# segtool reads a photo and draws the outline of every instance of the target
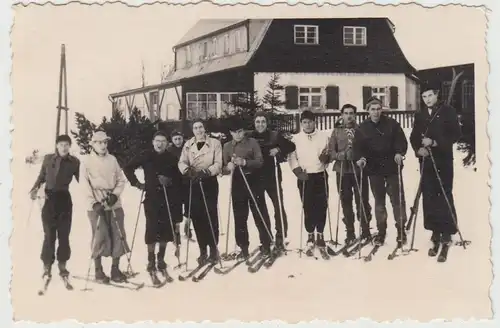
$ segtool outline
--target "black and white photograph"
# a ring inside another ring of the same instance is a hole
[[[10,245],[12,260],[11,300],[15,319],[44,323],[74,319],[81,323],[118,322],[211,322],[281,320],[288,323],[317,320],[340,322],[364,318],[376,321],[413,320],[491,319],[493,314],[490,293],[492,279],[489,170],[488,103],[485,87],[488,75],[486,44],[486,8],[455,5],[426,8],[417,4],[380,5],[242,5],[220,6],[206,2],[183,5],[159,3],[136,7],[117,2],[91,6],[74,2],[63,6],[15,5],[12,32],[12,123],[13,227]]]

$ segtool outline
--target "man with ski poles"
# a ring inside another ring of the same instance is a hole
[[[255,172],[262,167],[264,161],[260,147],[256,140],[245,135],[245,124],[241,118],[234,118],[229,128],[233,140],[225,143],[223,147],[223,152],[224,174],[233,174],[232,181],[232,198],[235,228],[235,233],[236,243],[241,252],[238,254],[237,259],[248,259],[249,255],[249,239],[247,223],[250,209],[259,233],[261,255],[264,257],[270,255],[270,246],[272,236],[270,232],[270,220],[265,200],[264,190]]]
[[[344,215],[343,221],[346,229],[346,235],[345,244],[349,245],[354,243],[356,239],[355,230],[355,217],[353,209],[353,195],[355,200],[357,217],[361,224],[360,236],[362,240],[370,239],[371,235],[370,231],[371,209],[369,202],[368,177],[360,174],[360,169],[353,165],[354,157],[353,147],[355,131],[358,127],[356,120],[356,114],[357,108],[351,104],[345,104],[341,109],[342,122],[334,128],[330,137],[329,146],[329,153],[330,161],[334,161],[333,170],[336,174],[336,179],[337,189],[339,193],[339,199]],[[362,191],[362,194],[360,198],[360,186]],[[358,186],[358,181],[362,185]]]
[[[268,124],[268,118],[264,112],[258,112],[254,117],[254,124],[255,130],[249,135],[258,141],[262,152],[264,162],[262,168],[257,171],[260,176],[261,184],[273,203],[275,222],[276,235],[275,239],[276,245],[280,250],[284,250],[285,246],[284,242],[287,236],[288,225],[287,218],[283,201],[283,192],[281,184],[282,180],[282,173],[280,165],[281,159],[286,159],[290,153],[295,150],[295,144],[285,138],[277,132],[269,129]]]
[[[81,183],[84,188],[84,193],[89,207],[87,213],[91,224],[92,234],[91,256],[94,260],[95,268],[95,279],[99,282],[107,283],[110,279],[104,272],[101,257],[112,257],[112,262],[110,275],[113,282],[126,282],[127,278],[119,268],[120,258],[130,251],[126,239],[126,233],[124,227],[124,213],[120,199],[125,186],[126,180],[116,158],[108,152],[108,143],[110,139],[104,131],[96,131],[93,135],[91,141],[92,150],[82,163]]]
[[[453,235],[459,232],[453,196],[453,179],[454,175],[453,160],[453,144],[457,142],[461,136],[461,129],[456,112],[454,108],[438,100],[439,87],[427,84],[421,87],[421,95],[426,107],[415,114],[414,126],[410,136],[410,142],[421,164],[421,188],[423,200],[424,228],[432,232],[431,239],[432,245],[427,254],[432,257],[436,256],[441,245],[441,251],[438,257],[438,262],[446,262],[448,251]]]
[[[38,190],[45,183],[45,201],[41,212],[44,237],[41,254],[41,258],[44,268],[44,276],[51,277],[51,269],[56,257],[56,251],[55,247],[56,239],[58,240],[57,258],[60,277],[68,277],[69,273],[66,267],[66,263],[70,259],[71,253],[69,237],[71,228],[72,220],[73,205],[69,189],[69,185],[74,177],[79,183],[80,169],[80,161],[75,157],[69,154],[71,143],[71,138],[67,135],[61,135],[56,138],[56,149],[55,153],[49,154],[44,157],[39,174],[30,192],[31,201],[36,201]]]
[[[154,133],[152,142],[153,148],[133,160],[124,168],[124,172],[131,185],[145,191],[144,208],[146,218],[145,241],[148,253],[148,260],[147,271],[151,275],[154,285],[158,283],[156,273],[157,269],[166,277],[167,265],[165,261],[165,253],[168,242],[173,242],[176,247],[175,256],[179,257],[179,249],[180,241],[177,233],[179,224],[182,220],[182,196],[179,192],[182,182],[182,178],[177,166],[178,160],[172,153],[166,151],[167,143],[167,135],[161,131]],[[144,170],[144,183],[140,183],[135,174],[136,169],[140,167]],[[155,249],[157,243],[159,248],[155,257]]]
[[[290,155],[288,161],[292,171],[297,176],[297,185],[303,206],[304,220],[304,225],[308,235],[306,246],[306,255],[312,256],[316,245],[320,250],[322,257],[327,258],[326,245],[323,234],[326,222],[328,203],[328,176],[325,170],[329,161],[328,148],[328,135],[322,131],[317,130],[315,124],[315,116],[311,111],[306,110],[301,113],[300,119],[301,131],[293,136],[291,141],[295,144],[296,148]]]
[[[405,196],[402,178],[403,159],[407,151],[408,143],[400,124],[396,121],[383,113],[381,101],[373,96],[368,102],[366,107],[370,117],[362,122],[355,133],[353,150],[356,163],[369,177],[370,186],[375,200],[375,214],[378,232],[374,239],[375,246],[381,246],[385,243],[387,226],[386,194],[388,195],[393,208],[393,212],[397,231],[397,240],[398,248],[405,244],[407,240],[405,228],[406,216]]]

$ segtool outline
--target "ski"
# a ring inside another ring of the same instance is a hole
[[[216,266],[217,262],[210,262],[205,268],[199,275],[195,275],[192,277],[192,281],[194,282],[198,282],[205,278],[206,276],[211,270],[213,268]]]
[[[278,258],[286,254],[286,251],[281,250],[277,249],[275,249],[271,252],[271,256],[268,259],[264,264],[264,265],[266,268],[270,268]]]
[[[377,245],[374,245],[369,254],[365,257],[364,256],[364,261],[366,262],[370,262],[375,254],[376,254],[381,245],[375,244]]]
[[[128,282],[120,284],[109,281],[107,282],[100,281],[90,278],[88,281],[89,282],[100,285],[112,287],[116,288],[132,290],[136,291],[141,289],[146,285],[143,283],[134,283]],[[86,282],[87,278],[75,275],[71,277],[78,280],[82,280]]]
[[[67,276],[61,276],[61,278],[66,289],[68,290],[72,290],[74,289],[72,285],[69,280],[69,277]]]
[[[214,266],[214,271],[215,273],[225,275],[232,271],[237,267],[248,260],[249,259],[239,259],[241,260],[237,260],[236,262],[226,269],[215,267]],[[249,256],[250,259],[252,257],[258,252],[259,248],[256,248]]]
[[[204,267],[208,264],[210,264],[207,262],[200,265],[199,265],[194,269],[190,271],[189,272],[187,275],[182,275],[182,274],[178,276],[178,279],[181,281],[185,281],[191,278],[197,273]]]
[[[271,256],[271,254],[262,254],[261,252],[259,259],[252,265],[248,267],[248,272],[253,273],[255,273],[259,271],[264,264]]]
[[[38,290],[38,295],[41,296],[45,295],[48,289],[48,287],[52,279],[52,276],[48,275],[47,275],[42,278],[43,282],[42,288]]]
[[[333,256],[337,256],[341,254],[342,254],[345,256],[347,256],[349,248],[354,246],[358,244],[361,239],[362,238],[357,238],[351,242],[346,244],[343,246],[338,250],[333,252],[334,253],[329,255]]]
[[[388,256],[387,258],[388,260],[392,260],[396,257],[400,255],[401,254],[397,254],[398,250],[401,250],[402,252],[402,247],[403,245],[399,242],[398,242],[396,247],[393,250]]]
[[[263,255],[260,251],[257,251],[253,257],[251,256],[249,256],[246,262],[246,265],[250,267],[254,265],[258,262]]]
[[[366,246],[371,243],[371,239],[368,239],[367,237],[367,239],[359,241],[354,248],[348,251],[347,254],[343,254],[347,257],[350,257],[354,255],[360,251],[360,250]]]
[[[315,248],[314,246],[310,246],[309,248],[308,246],[305,252],[306,256],[311,257],[315,257],[317,259],[314,255]]]
[[[328,253],[326,249],[326,247],[318,247],[318,248],[320,252],[321,257],[325,260],[329,260],[330,259],[330,255]]]
[[[328,254],[328,255],[333,256],[335,256],[336,252],[335,250],[331,248],[332,247],[328,245],[326,246],[326,250]]]

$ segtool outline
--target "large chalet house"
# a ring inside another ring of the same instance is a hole
[[[326,112],[338,112],[344,103],[352,103],[362,110],[368,98],[375,95],[382,100],[387,110],[415,111],[420,103],[415,69],[406,59],[394,35],[395,27],[388,18],[295,18],[291,19],[254,19],[236,20],[204,19],[197,22],[173,48],[175,55],[174,70],[159,84],[116,93],[109,95],[114,107],[127,111],[134,107],[149,112],[152,118],[171,120],[216,117],[229,110],[231,100],[241,94],[249,94],[256,91],[258,96],[264,95],[269,81],[275,72],[279,74],[279,82],[284,88],[280,95],[285,104],[281,110],[285,113],[298,113],[304,109]]]

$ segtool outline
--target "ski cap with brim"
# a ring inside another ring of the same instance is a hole
[[[107,136],[106,132],[102,131],[96,131],[93,135],[91,141],[92,142],[99,142],[106,141],[110,140],[110,137]]]

